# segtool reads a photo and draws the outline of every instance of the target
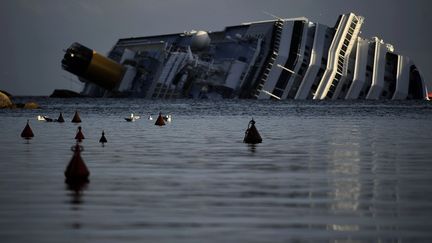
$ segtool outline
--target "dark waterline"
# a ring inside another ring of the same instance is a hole
[[[206,101],[198,100],[154,101],[138,99],[62,99],[32,98],[43,107],[38,110],[0,110],[0,236],[1,242],[214,242],[285,242],[289,241],[312,242],[397,242],[430,241],[432,237],[432,168],[431,131],[432,105],[425,101],[382,102],[360,101],[347,102],[315,101],[254,101],[236,100]],[[84,136],[82,156],[90,170],[90,182],[80,193],[70,189],[64,182],[64,170],[72,156],[70,149],[78,126],[69,122],[77,108],[80,112]],[[264,143],[253,146],[242,143],[245,129],[253,116]],[[173,115],[173,122],[163,127],[155,127],[147,118],[150,113],[155,118],[159,111]],[[47,115],[56,119],[61,110],[66,120],[65,124],[40,122],[35,119],[37,115]],[[28,144],[19,136],[28,118],[35,136]],[[123,120],[132,112],[141,115],[141,119],[131,124]],[[103,129],[109,142],[103,147],[98,143]]]

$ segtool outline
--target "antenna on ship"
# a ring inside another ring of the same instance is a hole
[[[65,75],[62,75],[62,79],[63,78],[71,82],[71,83],[80,84],[81,86],[82,83],[81,82],[77,80],[72,78],[73,77],[69,77]]]
[[[292,70],[285,67],[279,64],[277,64],[277,68],[278,67],[284,70],[289,72],[297,77],[302,78],[304,77],[298,74]],[[300,56],[302,55],[297,55]]]
[[[265,11],[263,11],[263,13],[277,19],[277,20],[281,21],[285,20],[284,19],[280,17]]]
[[[278,100],[282,100],[280,99],[282,98],[275,95],[270,92],[263,89],[261,91],[270,96]]]
[[[64,78],[64,79],[69,81],[69,87],[72,91],[73,88],[72,85],[77,85],[82,86],[82,83],[79,81],[70,77],[63,75],[62,74],[62,78]]]

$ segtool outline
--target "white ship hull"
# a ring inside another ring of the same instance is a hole
[[[210,98],[295,99],[368,99],[372,100],[389,99],[399,100],[408,99],[428,99],[425,82],[412,60],[395,53],[393,46],[375,37],[371,40],[363,39],[359,34],[364,21],[363,17],[351,13],[340,16],[334,28],[311,22],[307,18],[283,19],[246,23],[240,25],[227,27],[222,31],[211,32],[195,31],[167,35],[120,39],[115,45],[105,60],[98,54],[76,43],[68,49],[62,62],[63,68],[79,76],[86,83],[83,95],[106,97],[125,96],[166,99],[173,98]]]

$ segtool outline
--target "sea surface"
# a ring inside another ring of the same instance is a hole
[[[160,101],[137,99],[59,99],[23,97],[16,102],[36,101],[42,108],[35,110],[13,109],[0,110],[0,242],[39,242],[43,243],[82,242],[354,242],[432,242],[432,103],[425,101],[384,102],[358,101],[304,101],[186,100]],[[79,125],[84,135],[82,157],[91,172],[89,183],[79,188],[71,187],[65,184],[64,170],[74,154],[71,149]],[[256,126],[264,142],[254,146],[242,143],[246,128],[252,117],[256,122]],[[147,119],[150,114],[155,118],[159,112],[172,115],[172,121],[162,128]],[[38,114],[56,118],[62,111],[66,123],[49,123],[35,120]],[[36,137],[27,142],[19,136],[28,120]],[[78,125],[70,122],[77,109],[83,122]],[[127,122],[123,119],[132,113],[142,117],[135,122]],[[109,142],[103,146],[98,142],[103,130]]]

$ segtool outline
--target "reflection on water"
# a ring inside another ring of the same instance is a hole
[[[249,150],[251,153],[255,153],[256,151],[256,149],[257,145],[255,144],[247,144],[247,146]]]
[[[70,198],[69,202],[71,206],[70,209],[72,212],[71,218],[72,222],[68,225],[70,225],[69,229],[78,230],[82,229],[83,224],[82,220],[80,216],[80,213],[84,213],[82,209],[84,202],[85,202],[84,197],[84,192],[87,188],[88,184],[87,182],[84,182],[80,183],[66,183],[66,190],[67,194]]]
[[[86,190],[88,185],[88,183],[87,182],[84,182],[80,183],[65,183],[67,184],[66,189],[68,193],[68,194],[71,198],[70,203],[73,205],[78,205],[83,203],[84,190]],[[80,208],[76,208],[74,209],[78,209]]]
[[[341,225],[331,224],[333,225],[328,225],[327,230],[337,231],[346,232],[353,232],[361,230],[359,229],[361,228],[357,225]]]
[[[39,99],[42,110],[0,110],[0,125],[3,129],[0,138],[0,237],[3,242],[143,242],[313,242],[397,242],[430,241],[432,237],[432,196],[431,131],[432,105],[422,102],[381,103],[361,102],[281,102],[229,101],[212,102],[184,101],[161,102],[129,99],[64,100],[60,99]],[[28,145],[18,136],[26,120],[41,115],[54,115],[62,111],[68,122],[77,108],[79,110],[86,138],[83,142],[82,156],[91,173],[89,184],[65,184],[64,171],[71,158],[70,144],[74,143],[77,125],[67,122],[63,124],[30,121],[35,136]],[[143,116],[159,114],[159,110],[174,116],[173,122],[162,128],[155,127],[154,122],[142,119],[132,123],[125,122],[123,118],[132,112]],[[242,144],[245,126],[253,115],[264,143],[253,145]],[[109,142],[102,147],[99,142],[102,129],[107,133]]]
[[[347,143],[342,143],[339,141],[344,141],[346,136],[343,132],[339,134],[336,134],[340,137],[333,137],[333,143],[334,151],[332,151],[328,160],[330,163],[328,168],[331,175],[332,182],[330,186],[334,190],[331,194],[333,201],[331,208],[335,210],[345,211],[354,213],[358,210],[360,198],[361,185],[360,178],[360,159],[358,155],[361,150],[358,141],[351,141],[357,138],[350,138]],[[341,229],[341,226],[336,228]]]

